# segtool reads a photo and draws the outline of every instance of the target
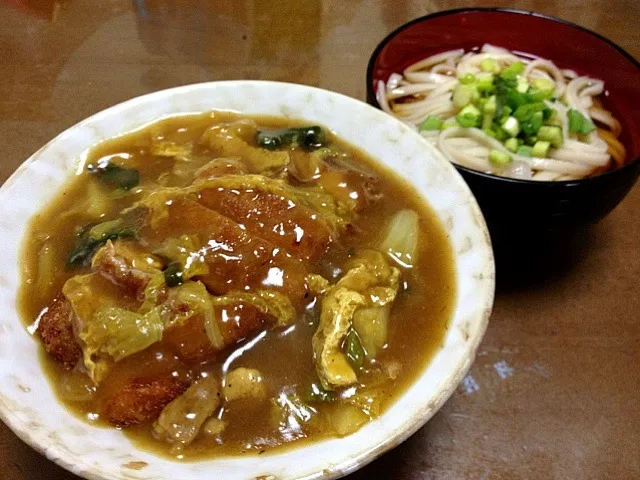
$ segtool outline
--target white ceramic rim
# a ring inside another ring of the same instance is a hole
[[[9,271],[0,273],[0,315],[14,314],[0,321],[0,342],[8,353],[0,356],[0,418],[25,442],[71,472],[89,479],[172,480],[178,478],[208,478],[223,471],[225,478],[253,478],[272,475],[274,479],[331,479],[343,476],[366,464],[407,438],[427,422],[449,397],[469,369],[485,331],[493,303],[495,280],[494,260],[487,228],[479,208],[466,184],[448,161],[415,132],[390,116],[358,100],[314,87],[265,81],[227,81],[190,85],[157,92],[135,98],[100,112],[66,130],[29,158],[0,188],[0,232],[8,234],[0,240],[0,255],[9,260]],[[128,441],[116,431],[95,428],[81,422],[59,405],[47,405],[52,416],[65,423],[63,429],[42,418],[36,409],[27,406],[20,394],[35,391],[44,398],[52,390],[31,366],[16,366],[14,351],[6,340],[8,333],[23,342],[20,332],[26,335],[15,308],[17,258],[17,245],[27,223],[20,214],[36,212],[54,194],[77,165],[82,152],[99,140],[138,128],[154,119],[173,114],[202,112],[214,109],[233,110],[249,114],[277,114],[321,123],[335,131],[338,136],[356,145],[409,180],[427,200],[450,232],[456,265],[458,298],[456,308],[442,348],[419,378],[385,414],[349,437],[319,442],[273,455],[179,463],[157,458],[128,446],[114,455]],[[89,430],[88,438],[96,437],[117,449],[103,455],[78,433],[85,427]],[[34,386],[26,387],[17,381],[16,372],[36,377]],[[142,461],[150,464],[139,471],[123,468],[124,463]],[[427,376],[436,387],[427,393],[419,390]],[[434,372],[442,362],[448,367],[445,373]],[[327,451],[327,458],[316,458],[312,455]],[[423,170],[428,173],[428,179],[419,179]],[[88,445],[86,451],[76,450],[84,444]]]

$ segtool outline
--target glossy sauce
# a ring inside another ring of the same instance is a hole
[[[390,218],[399,210],[409,208],[418,211],[420,228],[418,262],[410,269],[403,270],[400,291],[392,307],[386,346],[376,360],[357,376],[360,384],[377,383],[382,412],[395,401],[422,371],[442,342],[455,302],[455,284],[453,259],[447,235],[434,213],[421,201],[413,188],[393,173],[377,164],[359,150],[330,135],[330,145],[339,149],[353,166],[373,173],[380,178],[378,186],[379,200],[359,213],[352,226],[353,233],[334,243],[309,269],[334,283],[342,274],[345,262],[356,252],[376,246]],[[284,328],[259,333],[217,355],[215,360],[186,368],[162,342],[115,365],[126,374],[128,368],[139,368],[140,362],[148,362],[149,368],[167,369],[186,379],[198,378],[204,372],[217,378],[238,367],[254,368],[260,370],[269,397],[276,400],[292,390],[302,391],[317,380],[311,343],[319,315],[318,304],[309,302],[294,324]],[[82,173],[71,180],[49,206],[32,221],[23,253],[23,285],[20,292],[20,308],[26,325],[32,324],[69,278],[81,272],[64,268],[66,257],[74,244],[77,230],[91,221],[111,218],[138,198],[135,194],[111,199],[101,209],[83,205],[93,186],[88,174]],[[314,404],[314,420],[302,425],[291,422],[284,428],[274,428],[272,402],[253,403],[243,400],[224,405],[216,415],[226,422],[226,429],[217,437],[201,436],[180,453],[154,438],[150,424],[124,429],[127,436],[145,449],[183,459],[265,452],[335,435],[328,419],[339,402]],[[185,187],[188,182],[172,173],[173,160],[152,155],[149,148],[150,137],[163,138],[177,143],[194,142],[211,124],[235,120],[237,115],[216,112],[209,114],[170,118],[135,132],[101,144],[88,153],[87,164],[106,158],[117,159],[119,164],[140,170],[140,190],[156,185],[160,177],[167,186]],[[77,381],[79,376],[65,371],[43,352],[42,359],[52,385],[65,405],[78,416],[97,425],[105,425],[97,412],[102,393],[100,388],[91,396],[91,383]],[[255,117],[259,127],[280,128],[306,124],[273,117]],[[54,273],[47,282],[39,278],[43,249],[50,249],[49,261],[55,265]],[[389,365],[400,366],[393,379],[381,380],[380,371]],[[201,157],[202,165],[216,156],[209,151],[195,150],[194,158]],[[288,273],[270,268],[267,272],[278,281]],[[70,388],[79,395],[69,395],[69,377],[81,385]],[[279,228],[271,218],[270,228]],[[104,282],[105,293],[112,288]],[[275,282],[267,276],[263,282]],[[262,212],[252,212],[258,218]]]

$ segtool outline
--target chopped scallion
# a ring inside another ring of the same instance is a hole
[[[509,116],[506,120],[502,122],[502,128],[512,137],[516,137],[520,131],[520,125],[518,120],[514,116]]]
[[[532,157],[545,158],[548,156],[549,150],[551,146],[550,142],[538,140],[533,146],[532,151]]]
[[[434,116],[430,115],[421,123],[418,127],[420,131],[431,130],[440,130],[443,122],[438,118]]]
[[[482,71],[492,73],[498,73],[500,69],[498,63],[495,59],[491,58],[484,58],[480,63],[480,67]]]
[[[563,137],[561,128],[557,126],[542,126],[538,131],[537,135],[539,140],[550,142],[553,147],[558,148],[563,142]]]
[[[468,105],[460,111],[458,115],[456,116],[456,120],[461,127],[468,128],[479,126],[481,121],[481,113],[479,109],[472,105]]]
[[[506,140],[504,144],[507,149],[515,153],[518,149],[518,140],[515,138],[511,138]]]
[[[570,109],[568,112],[569,128],[570,133],[578,133],[582,135],[585,135],[596,129],[596,127],[590,120],[586,118],[578,111],[574,109]]]
[[[472,73],[467,73],[460,78],[460,82],[463,84],[470,84],[474,83],[475,79],[475,75],[471,74]]]
[[[493,165],[500,167],[504,167],[513,161],[512,157],[504,152],[495,149],[492,149],[489,155],[489,159]]]
[[[516,152],[516,155],[529,158],[532,157],[532,147],[530,146],[523,145],[519,146]]]

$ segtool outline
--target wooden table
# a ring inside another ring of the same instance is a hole
[[[624,202],[607,218],[588,232],[564,262],[553,261],[554,268],[523,283],[499,282],[494,313],[478,357],[468,377],[442,410],[412,438],[351,477],[355,479],[640,479],[640,225],[640,189],[637,185]],[[20,163],[59,132],[101,109],[138,95],[178,85],[221,79],[272,79],[316,85],[364,99],[366,62],[377,43],[389,32],[412,18],[447,8],[500,3],[438,0],[340,1],[208,1],[113,0],[13,0],[0,4],[0,177],[4,181]],[[529,9],[566,18],[609,37],[638,58],[640,54],[640,1],[525,0],[502,2],[502,6]],[[29,448],[0,423],[0,478],[6,480],[67,480],[75,478]]]

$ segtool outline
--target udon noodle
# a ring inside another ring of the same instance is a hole
[[[378,81],[376,95],[382,109],[410,125],[414,126],[452,162],[480,171],[515,178],[550,181],[579,179],[597,174],[624,164],[626,155],[625,148],[619,140],[621,126],[611,113],[603,108],[598,98],[604,91],[604,81],[580,75],[572,70],[558,68],[552,61],[541,58],[526,58],[508,50],[487,44],[478,52],[465,52],[462,48],[433,55],[407,67],[402,74],[393,73],[386,82]]]

